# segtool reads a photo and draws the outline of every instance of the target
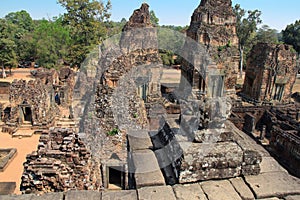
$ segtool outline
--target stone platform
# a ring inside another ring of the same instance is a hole
[[[252,200],[256,199],[265,200],[300,200],[300,180],[290,175],[271,157],[263,157],[264,163],[260,174],[256,176],[249,176],[234,178],[226,180],[205,181],[200,183],[188,184],[169,186],[164,186],[144,187],[137,190],[107,191],[100,192],[92,191],[69,191],[65,193],[50,193],[42,196],[30,195],[22,195],[18,196],[4,195],[0,196],[0,200],[71,200],[69,199],[76,200],[86,199],[97,200],[146,200],[166,199],[173,200],[194,200],[198,199],[203,200]]]
[[[0,149],[0,172],[3,172],[8,165],[15,156],[17,153],[17,149],[13,148],[8,148],[10,149]]]

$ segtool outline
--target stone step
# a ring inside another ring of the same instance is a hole
[[[157,160],[153,151],[149,150],[137,150],[132,153],[132,158],[135,169],[135,175],[136,187],[139,188],[150,186],[158,186],[165,185],[165,181],[162,173],[158,164]]]

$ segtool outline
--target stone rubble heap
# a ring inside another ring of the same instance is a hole
[[[89,152],[78,134],[71,129],[66,129],[52,128],[49,133],[45,132],[41,135],[37,151],[27,156],[27,160],[24,164],[24,171],[22,176],[21,189],[22,193],[42,193],[66,191],[70,189],[87,190],[99,188],[100,184],[99,180],[96,180],[95,175],[98,171],[92,169],[91,162],[91,156]]]

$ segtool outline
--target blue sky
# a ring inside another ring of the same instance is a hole
[[[263,24],[266,24],[278,30],[282,30],[289,24],[293,23],[298,19],[300,19],[300,0],[286,0],[282,1],[268,0],[232,0],[234,5],[238,3],[243,9],[250,10],[258,9],[262,11],[262,16]],[[160,24],[170,25],[168,24],[179,25],[188,25],[192,14],[195,8],[200,4],[200,0],[147,0],[151,10],[154,10],[157,16],[160,20]],[[10,12],[18,11],[23,9],[29,12],[34,19],[51,18],[60,14],[64,13],[64,9],[57,4],[55,0],[0,0],[0,17],[3,17]],[[134,9],[139,8],[143,0],[111,0],[113,8],[112,11],[112,20],[118,21],[124,18],[128,19],[132,13]]]

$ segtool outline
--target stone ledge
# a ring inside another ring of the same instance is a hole
[[[209,200],[242,200],[242,199],[238,194],[230,183],[230,182],[226,180],[221,180],[223,181],[209,181],[201,183],[202,188],[204,192],[207,196]]]
[[[170,200],[176,200],[176,198],[173,191],[171,186],[158,186],[156,187],[146,187],[139,189],[138,190],[138,196],[139,200],[165,200],[163,199]]]
[[[16,155],[17,153],[17,149],[15,148],[10,148],[6,149],[0,149],[0,153],[5,153],[5,155],[1,158],[0,159],[0,172],[3,172],[8,165]]]
[[[165,185],[165,181],[162,173],[159,167],[157,160],[153,151],[149,150],[139,150],[132,153],[132,158],[134,165],[135,169],[135,173],[136,187],[139,188],[147,186],[154,186]]]
[[[280,197],[284,197],[284,196],[300,194],[300,180],[284,172],[272,172],[268,173],[264,173],[257,176],[246,176],[245,179],[246,183],[251,187],[252,191],[254,191],[256,199],[257,198],[261,198]]]
[[[116,192],[112,191],[102,192],[102,200],[137,200],[138,198],[137,199],[137,194],[136,190],[121,190],[123,191],[118,191]]]
[[[207,200],[207,199],[202,189],[199,184],[195,184],[177,185],[173,186],[173,188],[175,195],[177,199],[178,200]]]
[[[72,190],[68,191],[65,195],[65,200],[80,200],[84,199],[91,200],[100,200],[101,198],[101,192],[93,191],[81,191],[75,190]]]
[[[234,178],[229,180],[235,189],[237,193],[238,193],[243,200],[253,200],[255,199],[253,194],[249,188],[245,183],[243,179],[240,177],[236,177],[238,178]]]

